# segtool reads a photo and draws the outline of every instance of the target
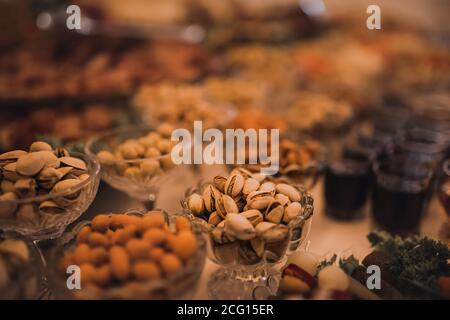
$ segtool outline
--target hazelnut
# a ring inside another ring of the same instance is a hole
[[[156,214],[148,214],[146,215],[140,220],[139,225],[141,229],[142,230],[146,230],[152,228],[162,228],[166,225],[165,220],[165,218],[163,214],[158,213]]]
[[[89,237],[92,231],[91,227],[87,226],[85,226],[81,228],[76,237],[76,242],[77,244],[82,243],[86,243],[89,239]]]
[[[98,215],[92,220],[91,225],[92,229],[99,232],[103,233],[107,231],[110,225],[111,221],[110,217],[106,215]]]
[[[96,270],[94,266],[88,263],[84,263],[80,265],[80,269],[81,283],[82,288],[87,285],[91,283],[95,277]]]
[[[180,259],[174,254],[168,253],[170,254],[165,254],[161,259],[160,263],[163,270],[166,274],[170,274],[175,272],[179,270],[181,268],[182,264]]]
[[[97,269],[94,275],[94,277],[93,282],[100,286],[104,286],[108,284],[111,281],[112,277],[112,273],[110,265],[104,265]]]
[[[111,269],[113,276],[117,279],[121,281],[125,281],[129,276],[131,269],[129,256],[124,248],[117,246],[115,246],[110,249],[110,257]]]
[[[97,247],[97,248],[92,249],[89,254],[89,259],[92,264],[98,266],[108,261],[109,257],[109,256],[105,248],[101,247]]]
[[[179,232],[183,230],[191,230],[191,224],[188,218],[182,216],[179,216],[175,217],[175,222],[176,230]]]
[[[94,247],[98,246],[107,247],[109,246],[109,241],[106,235],[103,234],[98,232],[92,232],[89,237],[89,244]]]
[[[184,260],[186,260],[192,256],[195,252],[197,250],[198,246],[197,240],[194,234],[190,231],[181,231],[176,237],[174,241],[171,244],[171,248],[178,256]]]
[[[151,245],[158,245],[165,241],[167,234],[163,230],[156,228],[155,228],[147,230],[143,235],[143,238],[148,241]]]
[[[160,271],[158,267],[155,263],[151,262],[148,262],[140,261],[133,265],[133,274],[137,280],[142,280],[155,279],[160,277]]]
[[[153,247],[155,248],[151,248],[148,254],[149,259],[150,259],[156,262],[160,261],[163,256],[165,255],[165,251],[162,248],[158,247]]]
[[[126,244],[125,248],[126,248],[128,254],[129,254],[130,258],[135,260],[140,259],[146,258],[151,247],[149,242],[143,239],[130,239]]]
[[[89,262],[90,250],[91,250],[88,244],[84,243],[80,243],[75,249],[74,254],[74,262],[78,265]]]

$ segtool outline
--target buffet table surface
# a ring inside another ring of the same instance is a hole
[[[354,254],[359,260],[370,252],[370,246],[366,236],[374,227],[369,215],[370,207],[366,206],[364,218],[350,222],[342,222],[327,217],[324,212],[323,187],[323,182],[319,181],[310,192],[314,199],[314,213],[312,225],[307,241],[302,246],[308,250],[321,256],[334,254],[343,255]],[[186,189],[197,184],[200,180],[207,181],[212,179],[215,175],[226,172],[224,166],[204,166],[193,172],[185,168],[180,169],[180,173],[177,178],[164,183],[157,197],[155,208],[162,209],[169,213],[181,211],[180,201],[184,196]],[[89,219],[98,213],[117,212],[130,209],[143,209],[142,204],[131,199],[125,194],[115,190],[103,183],[102,183],[95,201],[86,213],[81,218]],[[437,238],[439,228],[445,220],[446,216],[436,197],[434,197],[424,218],[421,225],[421,235]],[[207,284],[211,274],[219,267],[207,259],[205,265],[197,291],[192,299],[208,299]]]

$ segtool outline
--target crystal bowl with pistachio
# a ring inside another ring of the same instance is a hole
[[[102,169],[102,177],[104,181],[113,187],[126,193],[135,199],[142,201],[154,201],[157,194],[161,183],[174,175],[175,167],[171,159],[170,153],[173,143],[170,138],[173,128],[169,124],[165,123],[160,125],[156,130],[144,127],[140,128],[120,130],[97,137],[93,138],[86,143],[84,152],[97,158],[101,165]]]
[[[287,180],[276,180],[253,174],[244,168],[235,168],[228,177],[216,176],[211,183],[204,183],[197,187],[188,190],[182,204],[186,211],[196,217],[200,224],[207,240],[208,257],[215,263],[223,266],[229,271],[222,275],[232,278],[248,279],[250,283],[259,281],[263,277],[267,276],[267,269],[270,265],[280,262],[290,252],[295,251],[306,237],[309,230],[313,212],[313,199],[303,187],[289,183]],[[231,297],[239,286],[224,286],[217,284],[210,284],[210,289],[222,293],[228,290],[232,291]],[[229,298],[223,295],[216,296],[213,292],[212,296]],[[244,294],[241,298],[248,298]]]
[[[100,166],[92,157],[76,153],[71,153],[63,148],[53,149],[47,142],[37,141],[30,145],[29,151],[16,150],[0,154],[0,180],[1,184],[0,203],[0,230],[12,233],[18,233],[36,240],[56,237],[62,233],[66,226],[78,218],[89,206],[93,200],[98,189]]]

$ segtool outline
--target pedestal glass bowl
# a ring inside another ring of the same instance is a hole
[[[195,219],[201,227],[206,241],[208,259],[221,267],[211,277],[208,284],[209,293],[212,298],[219,299],[250,299],[254,288],[258,286],[264,286],[269,285],[267,279],[275,279],[271,283],[276,286],[276,280],[279,276],[276,265],[283,262],[288,254],[297,250],[307,237],[311,224],[314,207],[312,198],[302,186],[295,186],[301,193],[300,203],[304,209],[301,214],[287,224],[288,233],[283,239],[272,243],[265,243],[261,254],[256,254],[252,248],[250,241],[236,240],[221,244],[217,243],[214,239],[213,231],[215,226],[202,218],[196,217]],[[188,205],[188,197],[196,192],[200,194],[209,183],[202,183],[198,186],[188,189],[184,199],[181,203],[186,213],[194,216]]]
[[[147,209],[152,209],[157,195],[160,189],[160,185],[175,177],[178,171],[172,162],[170,152],[159,156],[144,158],[140,158],[125,160],[117,160],[113,159],[107,161],[99,159],[102,169],[102,179],[108,184],[114,188],[126,193],[132,198],[141,201]],[[90,139],[85,146],[85,152],[90,155],[95,157],[100,151],[107,151],[114,153],[115,148],[124,142],[130,139],[137,139],[144,136],[153,131],[151,128],[142,128],[127,129],[114,132]],[[156,163],[156,167],[150,171],[142,171],[137,170],[135,174],[127,174],[125,171],[130,168],[135,168],[139,169],[144,162],[149,160]]]

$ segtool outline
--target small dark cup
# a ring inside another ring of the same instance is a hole
[[[372,195],[372,212],[374,220],[377,226],[393,234],[406,235],[416,233],[419,231],[420,222],[427,208],[431,183],[431,179],[433,172],[428,164],[403,157],[397,157],[378,162],[373,165],[373,170],[375,177],[374,189]]]
[[[353,220],[362,217],[363,213],[363,209],[367,199],[370,188],[371,175],[370,168],[370,159],[362,154],[357,155],[353,149],[353,153],[349,153],[341,159],[331,162],[326,170],[324,187],[326,203],[326,214],[331,217],[341,220]]]
[[[448,217],[450,218],[450,159],[446,159],[448,160],[444,161],[442,169],[443,173],[439,189],[439,198],[446,212]]]

